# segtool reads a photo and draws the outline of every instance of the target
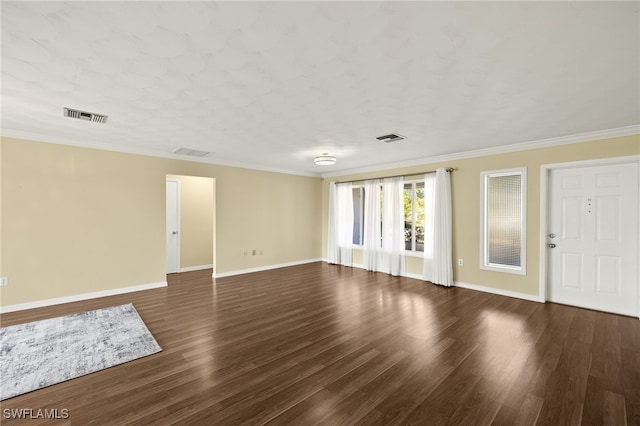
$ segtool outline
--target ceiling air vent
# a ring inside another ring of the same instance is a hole
[[[181,148],[174,149],[172,152],[176,154],[190,156],[202,157],[206,156],[210,154],[210,152],[180,147]]]
[[[406,137],[398,134],[392,133],[393,134],[389,134],[382,136],[377,137],[376,139],[384,142],[387,143],[393,142],[401,140],[406,139]]]
[[[77,119],[94,122],[101,123],[106,123],[109,116],[83,111],[82,111],[65,107],[64,110],[64,116]]]

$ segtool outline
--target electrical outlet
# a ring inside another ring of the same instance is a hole
[[[259,253],[261,255],[263,255],[263,250],[261,249]]]
[[[458,263],[457,261],[458,266],[463,266],[464,264],[464,263],[463,259],[458,259]]]
[[[248,251],[244,251],[244,256],[247,256],[248,255]]]
[[[0,286],[7,286],[8,284],[8,277],[0,277]]]

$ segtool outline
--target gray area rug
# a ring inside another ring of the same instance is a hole
[[[0,401],[9,398],[156,353],[162,350],[131,303],[99,310],[85,312],[44,320],[0,328]]]

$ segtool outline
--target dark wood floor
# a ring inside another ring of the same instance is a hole
[[[553,425],[590,424],[640,424],[640,320],[548,303],[543,304],[456,288],[449,289],[414,280],[318,263],[215,280],[210,279],[211,270],[171,275],[166,288],[1,315],[2,326],[132,302],[161,346],[164,352],[4,401],[1,408],[69,409],[68,423],[76,425],[109,424],[289,424],[296,425],[319,424],[544,424]]]

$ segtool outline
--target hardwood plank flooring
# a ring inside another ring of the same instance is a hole
[[[169,287],[0,315],[1,326],[5,326],[132,302],[164,351],[150,356],[1,402],[1,424],[148,425],[191,425],[264,424],[274,425],[439,424],[640,425],[640,320],[550,303],[543,304],[456,288],[445,288],[415,280],[318,263],[213,280],[209,270],[169,275]],[[68,409],[69,418],[56,420],[6,418],[11,409]]]

